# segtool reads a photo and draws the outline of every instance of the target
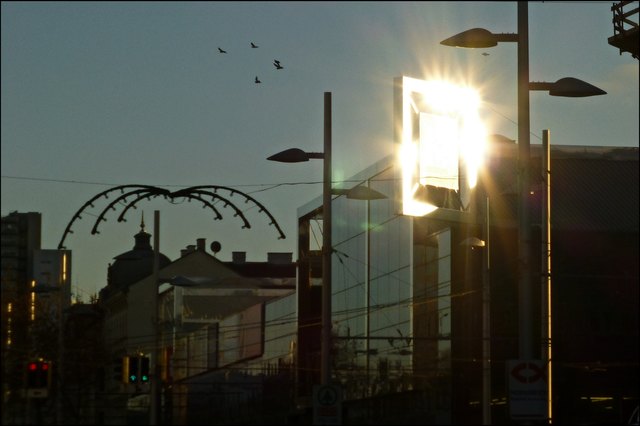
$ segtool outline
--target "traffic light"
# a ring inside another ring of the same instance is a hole
[[[124,358],[118,358],[114,359],[112,373],[113,371],[113,379],[116,381],[126,383],[127,381],[127,374],[125,371],[124,363]]]
[[[140,357],[140,380],[143,384],[149,381],[149,367],[150,363],[148,357]]]
[[[138,357],[125,357],[127,360],[127,371],[128,383],[139,383],[139,369],[140,365]]]
[[[27,387],[30,389],[35,389],[48,388],[50,384],[51,371],[51,367],[49,362],[43,361],[36,361],[32,362],[29,362],[27,366]]]
[[[150,363],[148,357],[142,356],[124,356],[122,360],[120,369],[114,368],[114,378],[121,379],[123,383],[148,383],[150,379],[149,370]]]

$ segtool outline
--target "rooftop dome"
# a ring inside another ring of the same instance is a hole
[[[135,242],[133,249],[114,257],[115,261],[108,267],[108,287],[115,289],[125,289],[129,286],[145,278],[153,273],[154,251],[150,242],[151,234],[145,232],[144,217],[142,217],[141,225],[141,230],[134,236]],[[170,259],[160,252],[159,257],[159,261],[160,269],[171,263]]]

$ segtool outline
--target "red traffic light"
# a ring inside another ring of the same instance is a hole
[[[31,371],[38,371],[36,370],[47,371],[49,368],[49,363],[40,361],[38,362],[30,362],[28,365],[28,370]]]
[[[37,389],[48,388],[50,385],[51,376],[50,378],[50,369],[51,365],[50,362],[44,361],[37,361],[33,362],[29,362],[27,365],[27,387],[30,389]]]

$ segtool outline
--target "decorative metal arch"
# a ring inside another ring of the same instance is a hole
[[[270,220],[269,225],[274,225],[279,234],[279,239],[287,238],[271,213],[267,210],[265,206],[244,192],[229,187],[213,185],[202,185],[172,191],[159,187],[147,185],[129,184],[114,187],[99,193],[86,202],[82,206],[74,215],[68,224],[58,245],[58,249],[65,249],[64,242],[68,234],[73,233],[71,228],[75,220],[82,219],[81,215],[87,207],[94,207],[94,203],[102,198],[109,199],[109,194],[116,191],[121,191],[118,195],[104,207],[98,216],[91,231],[92,235],[100,233],[98,229],[101,222],[106,221],[106,214],[111,210],[115,211],[117,205],[124,203],[124,208],[116,220],[120,222],[126,221],[125,216],[127,211],[132,208],[137,209],[136,204],[143,200],[161,196],[173,203],[173,199],[184,198],[201,202],[204,208],[209,208],[215,213],[214,221],[224,219],[221,213],[213,203],[220,202],[224,203],[224,208],[231,207],[234,211],[234,217],[241,217],[243,229],[250,229],[251,225],[240,208],[229,199],[235,195],[243,197],[245,204],[251,203],[258,207],[260,213],[266,214]],[[229,198],[218,194],[218,191],[225,191],[230,193]],[[127,201],[129,197],[134,197],[131,201]],[[210,196],[210,201],[205,198]]]

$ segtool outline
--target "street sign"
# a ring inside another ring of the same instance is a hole
[[[313,388],[313,408],[314,412],[313,421],[313,425],[338,425],[342,424],[342,392],[340,386],[334,385],[315,385]]]
[[[511,419],[516,420],[542,420],[547,418],[547,379],[545,363],[540,360],[509,360],[507,363],[507,371],[509,390],[509,406]]]

